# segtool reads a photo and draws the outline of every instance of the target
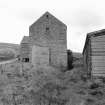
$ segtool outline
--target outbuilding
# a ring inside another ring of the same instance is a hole
[[[88,76],[95,77],[99,76],[97,77],[104,76],[105,78],[105,29],[104,29],[102,30],[101,30],[93,32],[87,34],[85,45],[83,50],[84,66],[84,67],[88,74]]]
[[[68,64],[67,55],[67,41],[66,36],[67,38],[66,30],[67,32],[67,26],[51,14],[48,12],[47,12],[41,16],[38,20],[29,27],[29,36],[24,36],[24,37],[21,43],[20,56],[22,62],[30,62],[34,65],[49,65],[62,68],[63,69],[67,68]]]

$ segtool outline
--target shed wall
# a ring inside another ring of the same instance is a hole
[[[24,58],[29,58],[29,62],[30,60],[30,55],[31,47],[28,42],[26,43],[21,43],[20,52],[20,58],[22,62]]]
[[[101,35],[103,36],[92,37],[91,40],[92,54],[92,75],[95,76],[105,76],[105,35]]]
[[[92,58],[91,53],[91,41],[89,37],[87,40],[86,47],[83,54],[84,62],[84,68],[86,71],[88,75],[89,78],[91,75],[92,67],[92,63],[91,56]]]

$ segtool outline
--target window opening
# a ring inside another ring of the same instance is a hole
[[[29,58],[23,58],[23,60],[21,61],[25,62],[29,62]]]

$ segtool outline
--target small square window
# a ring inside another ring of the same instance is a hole
[[[23,58],[23,60],[21,61],[25,62],[29,62],[29,58]]]
[[[49,29],[49,27],[46,27],[46,31],[50,30]]]
[[[48,17],[50,16],[46,15],[47,18],[50,18]]]

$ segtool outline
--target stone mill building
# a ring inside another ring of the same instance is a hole
[[[22,41],[21,42],[20,54],[20,58],[22,62],[29,62],[33,64],[34,65],[49,65],[62,68],[67,68],[67,63],[68,65],[67,58],[67,37],[66,33],[67,29],[67,26],[55,17],[48,12],[47,12],[41,16],[38,20],[29,27],[29,36],[24,36]]]

